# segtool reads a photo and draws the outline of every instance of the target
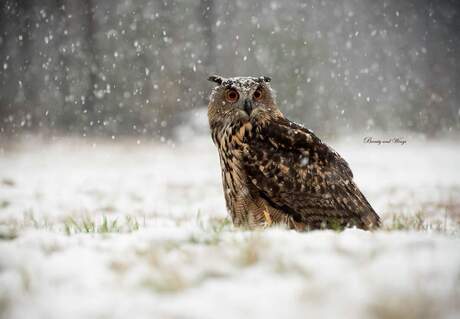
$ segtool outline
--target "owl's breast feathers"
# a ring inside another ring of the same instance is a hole
[[[289,121],[280,115],[272,118],[252,117],[250,122],[236,123],[220,130],[218,134],[213,132],[213,139],[218,147],[221,160],[224,187],[227,203],[234,219],[238,210],[250,210],[254,207],[268,205],[272,211],[285,217],[277,220],[292,221],[309,229],[354,226],[365,229],[371,229],[380,226],[380,219],[354,182],[352,173],[346,161],[337,153],[325,144],[309,130]],[[239,194],[244,191],[248,194]]]

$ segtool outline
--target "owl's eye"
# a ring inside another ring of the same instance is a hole
[[[259,89],[258,89],[254,92],[253,96],[255,100],[261,100],[263,95],[261,90]]]
[[[226,95],[225,96],[227,101],[231,103],[235,103],[238,100],[239,96],[238,92],[237,91],[233,89],[230,89],[226,91]]]

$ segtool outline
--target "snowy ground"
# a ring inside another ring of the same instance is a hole
[[[350,229],[342,232],[324,231],[301,233],[278,228],[252,232],[234,229],[226,218],[217,155],[208,138],[196,138],[191,142],[174,146],[132,141],[89,141],[62,139],[46,143],[37,139],[21,143],[4,143],[0,151],[0,318],[300,318],[460,318],[460,149],[454,141],[428,142],[410,140],[404,145],[365,145],[360,137],[331,143],[351,164],[357,182],[384,220],[384,229],[373,233]]]

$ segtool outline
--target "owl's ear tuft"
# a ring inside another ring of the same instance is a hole
[[[267,76],[262,76],[258,78],[259,82],[271,82],[271,78]]]
[[[220,76],[216,75],[212,75],[208,77],[208,81],[214,82],[220,85],[221,85],[224,80],[224,78]]]

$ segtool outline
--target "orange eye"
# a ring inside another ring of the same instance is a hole
[[[260,91],[259,89],[255,91],[253,95],[253,96],[255,100],[259,100],[261,99],[263,94],[262,95],[261,89]]]
[[[226,93],[226,100],[231,103],[235,103],[238,100],[239,96],[239,95],[237,91],[233,89],[228,89]]]

